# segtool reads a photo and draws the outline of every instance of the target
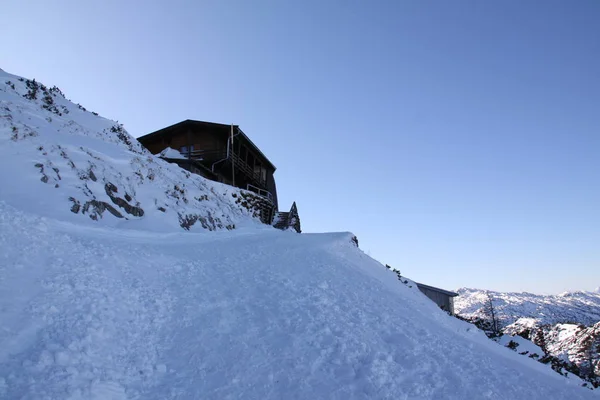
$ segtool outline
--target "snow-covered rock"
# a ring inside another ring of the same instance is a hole
[[[548,328],[545,333],[546,346],[549,353],[558,357],[575,363],[580,366],[588,362],[588,356],[587,351],[596,339],[596,346],[600,345],[597,338],[600,338],[600,322],[599,322],[591,327],[586,327],[582,325],[568,324],[557,324]]]
[[[534,344],[530,341],[518,335],[514,336],[507,335],[503,335],[497,339],[497,342],[503,346],[511,348],[517,352],[522,355],[526,355],[531,356],[535,358],[540,358],[544,356],[545,352],[538,346]]]
[[[257,224],[258,210],[253,206],[254,194],[204,179],[166,162],[146,151],[137,140],[128,134],[121,124],[101,117],[67,100],[58,88],[46,86],[36,81],[0,72],[0,182],[4,201],[23,210],[40,215],[54,217],[79,223],[98,221],[107,226],[127,226],[164,231],[187,229],[214,230]]]

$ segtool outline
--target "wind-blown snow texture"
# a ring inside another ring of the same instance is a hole
[[[294,399],[435,399],[580,399],[597,397],[533,361],[520,356],[492,342],[471,325],[447,316],[415,288],[400,283],[395,275],[351,244],[351,234],[291,234],[258,224],[225,196],[221,206],[229,208],[224,217],[247,223],[235,230],[186,232],[180,229],[161,233],[169,225],[159,212],[145,213],[143,217],[130,216],[126,224],[115,224],[116,218],[104,218],[96,222],[69,211],[63,213],[64,190],[83,197],[74,170],[63,164],[59,188],[39,182],[39,172],[29,167],[32,162],[50,162],[29,149],[39,143],[49,150],[60,144],[77,165],[91,160],[84,156],[89,151],[102,157],[104,170],[114,168],[124,175],[138,153],[83,124],[89,136],[36,128],[47,114],[14,99],[7,106],[5,92],[0,91],[2,106],[11,108],[11,120],[2,117],[2,170],[11,169],[14,175],[0,174],[0,316],[0,399]],[[119,181],[119,195],[125,191],[142,206],[163,190],[162,183],[184,174],[153,159],[149,163],[168,177],[127,185],[127,180]],[[38,134],[13,141],[4,127],[9,123]],[[211,184],[195,177],[193,187],[210,189]]]
[[[4,398],[100,399],[233,398],[279,399],[284,398],[407,398],[457,399],[472,398],[586,398],[589,394],[533,361],[527,360],[492,342],[472,326],[447,316],[417,291],[399,283],[395,276],[351,244],[349,234],[295,235],[266,228],[207,234],[182,233],[163,234],[76,225],[24,214],[0,202],[0,245],[2,249],[0,279],[0,376]]]

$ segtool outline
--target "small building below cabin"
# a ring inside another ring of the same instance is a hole
[[[454,302],[453,298],[459,295],[457,293],[434,287],[426,285],[419,283],[415,283],[420,291],[439,306],[443,310],[448,312],[454,316]]]

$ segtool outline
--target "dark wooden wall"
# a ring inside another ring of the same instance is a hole
[[[230,129],[229,127],[205,125],[191,123],[189,124],[178,124],[162,131],[148,138],[143,138],[142,143],[151,153],[156,154],[169,147],[179,151],[184,147],[189,150],[192,144],[194,152],[203,151],[210,152],[202,156],[202,162],[209,170],[214,163],[226,157]],[[248,183],[259,187],[268,191],[272,194],[275,205],[277,206],[277,195],[274,174],[275,170],[270,163],[248,140],[245,135],[237,135],[235,133],[233,151],[237,158],[236,164],[242,160],[247,164],[246,171],[254,171],[262,178],[260,183],[249,178],[242,172],[241,165],[236,165],[236,186],[246,189]],[[217,180],[224,183],[232,184],[232,168],[230,162],[222,162],[214,166],[217,173]]]
[[[190,134],[190,141],[194,146],[194,150],[214,151],[221,150],[226,152],[227,148],[227,137],[217,132],[193,132],[193,130]]]

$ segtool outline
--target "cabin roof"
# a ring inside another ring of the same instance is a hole
[[[139,137],[138,141],[142,141],[147,140],[165,133],[175,128],[181,127],[186,125],[198,127],[210,127],[229,136],[231,125],[229,124],[225,124],[202,121],[188,119],[150,133]],[[275,166],[241,129],[240,129],[238,125],[233,125],[237,129],[240,135],[249,143],[251,148],[274,170],[276,170]]]
[[[453,292],[427,285],[415,282],[419,288],[427,289],[441,293],[451,297],[455,297],[458,296],[458,293]]]

